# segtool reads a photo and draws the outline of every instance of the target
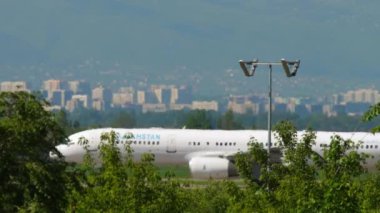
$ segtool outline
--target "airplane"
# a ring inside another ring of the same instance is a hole
[[[268,134],[267,130],[207,130],[185,129],[167,129],[157,128],[135,129],[111,128],[100,128],[82,131],[69,136],[69,140],[67,144],[62,144],[57,146],[57,150],[64,156],[65,161],[72,162],[81,163],[86,150],[81,142],[85,138],[88,142],[88,150],[99,164],[100,162],[98,149],[101,141],[101,134],[106,133],[115,132],[118,137],[116,145],[120,149],[123,155],[123,146],[129,143],[133,151],[133,156],[134,160],[139,161],[143,153],[152,153],[155,157],[155,164],[188,164],[193,178],[202,179],[215,178],[217,179],[238,176],[233,160],[234,155],[240,152],[247,152],[250,143],[253,139],[258,142],[262,143],[264,148],[268,148]],[[380,134],[375,134],[364,132],[329,132],[317,131],[315,143],[312,149],[322,156],[324,150],[328,145],[333,135],[338,135],[344,139],[350,139],[355,142],[361,142],[357,147],[358,153],[366,153],[373,157],[368,158],[363,166],[370,171],[376,170],[376,164],[380,157]],[[300,138],[306,131],[299,131],[296,136]],[[275,149],[278,145],[277,142],[272,142],[271,147]],[[273,132],[271,141],[276,141]]]

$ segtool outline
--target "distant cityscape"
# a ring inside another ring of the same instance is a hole
[[[266,95],[260,94],[253,94],[237,96],[231,96],[227,98],[227,103],[221,103],[216,100],[195,100],[193,97],[192,87],[184,85],[150,85],[143,89],[137,89],[133,87],[121,87],[114,91],[101,85],[91,86],[89,82],[77,80],[71,81],[65,81],[57,79],[51,79],[43,81],[40,91],[42,96],[51,104],[47,110],[57,110],[64,109],[71,112],[77,109],[92,109],[101,111],[113,108],[121,108],[138,110],[144,113],[151,112],[165,112],[171,110],[201,110],[222,111],[231,110],[235,113],[241,114],[248,113],[257,114],[267,112],[269,108]],[[284,112],[295,113],[301,116],[306,116],[312,114],[323,114],[330,117],[342,114],[353,116],[362,115],[373,104],[380,102],[380,91],[371,88],[346,91],[345,93],[333,94],[329,97],[322,97],[316,100],[308,98],[286,97],[273,97],[273,103],[272,110],[276,112]],[[20,91],[32,92],[26,81],[4,81],[0,83],[0,91],[7,91],[11,92]]]

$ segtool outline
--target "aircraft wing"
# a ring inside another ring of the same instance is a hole
[[[189,161],[195,157],[200,157],[213,158],[211,157],[218,158],[230,158],[236,155],[239,152],[233,151],[200,151],[196,152],[193,152],[185,156],[185,158]]]
[[[194,179],[195,178],[205,179],[212,178],[222,178],[233,177],[238,175],[237,170],[232,160],[233,156],[238,153],[235,151],[201,151],[197,152],[194,152],[187,155],[185,157],[189,162],[190,171]]]
[[[202,151],[190,153],[184,157],[189,161],[189,166],[191,173],[194,178],[206,179],[211,178],[226,178],[231,177],[238,176],[238,172],[235,165],[234,156],[240,152],[234,151]],[[272,162],[281,162],[282,154],[281,149],[277,148],[272,148],[271,151],[271,158],[270,156]],[[258,178],[260,170],[259,166],[256,166],[253,171]]]

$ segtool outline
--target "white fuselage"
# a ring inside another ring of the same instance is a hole
[[[69,136],[69,144],[57,146],[58,150],[62,153],[66,161],[73,162],[82,162],[85,150],[79,141],[82,137],[88,139],[88,149],[98,160],[98,147],[100,143],[100,137],[102,133],[114,131],[117,133],[119,140],[117,144],[121,151],[128,142],[131,146],[135,160],[139,160],[142,153],[153,153],[155,157],[155,164],[188,164],[194,157],[221,158],[225,158],[233,156],[239,152],[246,152],[250,141],[254,140],[263,144],[264,148],[267,148],[268,134],[267,130],[203,130],[181,129],[162,129],[158,128],[138,129],[104,128],[83,131]],[[316,132],[316,143],[313,147],[313,150],[321,154],[329,143],[333,135],[338,135],[345,139],[350,139],[356,142],[363,143],[358,147],[357,151],[371,155],[364,166],[370,170],[374,169],[376,163],[380,158],[380,135],[363,132]],[[272,147],[276,147],[278,143],[272,134]],[[305,133],[301,130],[298,134],[298,140]]]

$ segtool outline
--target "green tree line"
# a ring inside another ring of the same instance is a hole
[[[247,153],[240,153],[234,158],[244,184],[239,185],[229,180],[210,180],[205,184],[200,186],[176,178],[169,172],[162,176],[154,165],[154,156],[146,153],[138,164],[132,160],[133,151],[127,143],[122,151],[116,145],[121,138],[113,132],[103,134],[99,148],[102,165],[97,165],[90,152],[84,156],[84,163],[79,165],[65,163],[61,158],[52,156],[60,156],[54,146],[65,141],[66,135],[62,118],[44,110],[46,103],[31,94],[21,93],[0,93],[0,130],[1,134],[0,151],[0,212],[7,212],[331,212],[376,212],[380,210],[380,178],[379,173],[368,174],[361,165],[369,156],[355,152],[353,148],[353,141],[343,139],[338,136],[331,138],[330,148],[324,150],[323,156],[312,151],[311,147],[315,141],[315,132],[307,131],[301,138],[297,138],[296,128],[291,122],[285,121],[281,122],[275,127],[276,139],[281,145],[284,152],[282,162],[276,162],[269,159],[267,151],[258,142],[253,140]],[[374,107],[363,118],[370,121],[379,114],[378,108]],[[255,168],[260,168],[259,176],[252,172]],[[83,138],[82,144],[86,149],[87,141]],[[121,151],[129,154],[121,156]]]
[[[248,113],[246,114],[236,114],[231,111],[219,112],[200,110],[188,110],[161,112],[153,112],[141,113],[137,111],[122,109],[112,109],[105,111],[98,111],[90,109],[82,109],[71,112],[61,111],[54,112],[60,118],[60,122],[66,127],[66,132],[70,133],[79,131],[83,129],[101,127],[139,128],[161,127],[166,128],[179,128],[216,129],[267,129],[267,113],[263,113],[256,115]],[[302,116],[292,113],[284,113],[273,111],[273,123],[277,123],[283,120],[291,121],[297,129],[305,129],[312,128],[316,130],[327,131],[367,131],[380,123],[379,117],[367,122],[362,121],[362,116],[351,116],[340,114],[334,117],[330,117],[320,114],[313,114],[306,116]]]

